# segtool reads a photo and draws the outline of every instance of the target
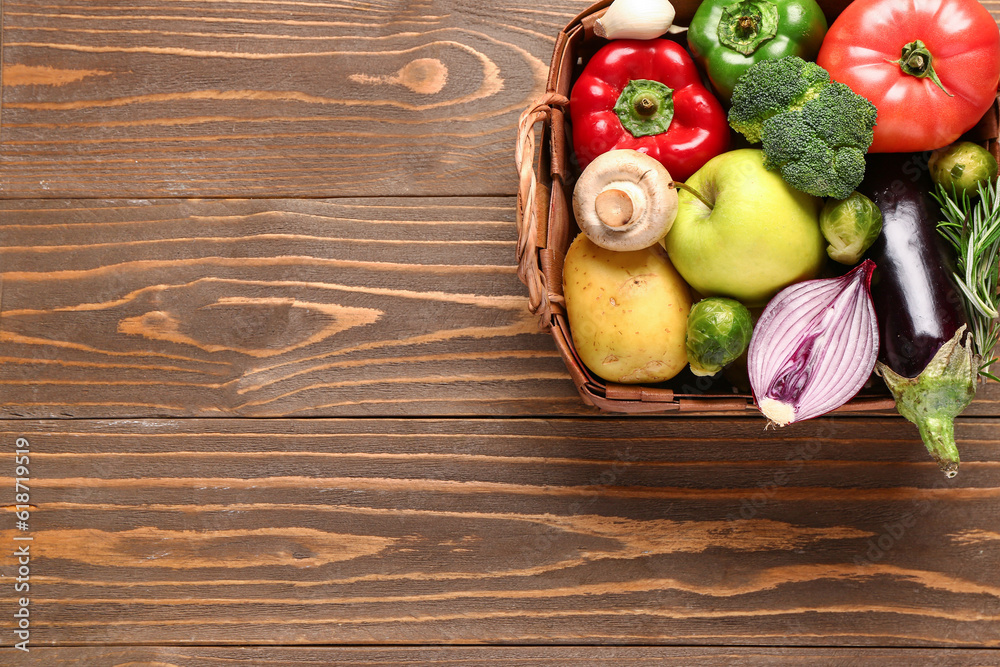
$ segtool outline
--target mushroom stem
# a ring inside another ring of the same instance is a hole
[[[597,196],[594,201],[596,213],[601,222],[607,226],[616,228],[621,227],[629,223],[633,215],[634,209],[632,198],[624,190],[613,188],[602,191]]]
[[[676,216],[678,196],[672,185],[672,180],[666,168],[654,158],[631,149],[614,149],[601,154],[585,167],[573,189],[573,212],[580,229],[598,246],[608,250],[631,251],[644,249],[661,240],[669,230]]]

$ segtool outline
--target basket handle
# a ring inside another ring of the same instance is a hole
[[[519,177],[518,186],[516,219],[518,235],[517,245],[518,277],[529,289],[529,309],[533,314],[541,310],[546,318],[550,312],[550,306],[537,255],[538,213],[536,200],[538,180],[534,172],[535,140],[534,125],[549,117],[552,105],[561,106],[568,103],[567,97],[557,93],[547,92],[529,106],[519,117],[517,142],[515,148],[515,164]]]

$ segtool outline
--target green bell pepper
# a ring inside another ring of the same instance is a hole
[[[704,0],[691,20],[688,32],[688,44],[693,55],[706,72],[718,96],[728,103],[736,81],[745,70],[759,61],[794,55],[807,60],[815,60],[828,27],[823,11],[815,0]]]

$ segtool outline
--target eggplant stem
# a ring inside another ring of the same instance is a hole
[[[962,325],[951,339],[942,345],[921,373],[913,378],[903,377],[881,362],[876,363],[876,371],[885,381],[896,402],[897,412],[916,425],[927,450],[948,478],[958,473],[959,455],[954,435],[954,420],[972,402],[977,390],[977,375],[981,358],[971,352],[972,341],[966,325]]]
[[[960,462],[959,454],[955,440],[953,419],[947,418],[927,417],[917,425],[922,439],[929,453],[947,477],[952,478],[957,475]]]

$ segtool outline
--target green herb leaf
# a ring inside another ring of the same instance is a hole
[[[938,230],[956,251],[956,271],[954,277],[964,299],[976,352],[982,359],[991,359],[980,367],[979,374],[987,378],[1000,381],[988,371],[990,364],[996,360],[992,354],[1000,339],[1000,323],[997,319],[1000,312],[1000,230],[1000,191],[995,183],[988,180],[978,185],[979,198],[970,198],[966,192],[958,193],[938,185],[934,196],[940,205],[944,219],[938,225]]]

